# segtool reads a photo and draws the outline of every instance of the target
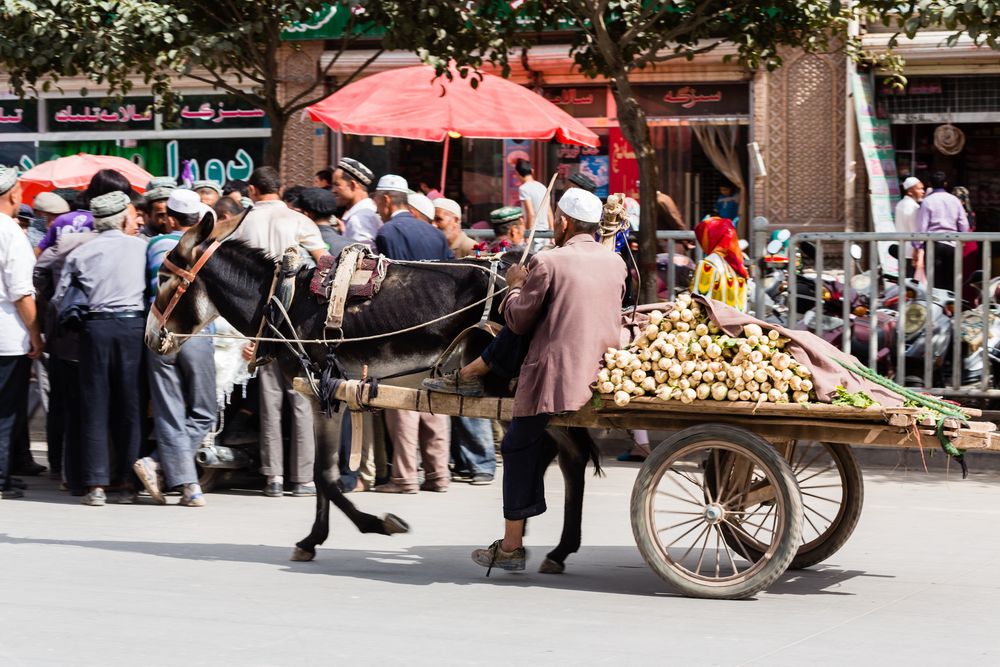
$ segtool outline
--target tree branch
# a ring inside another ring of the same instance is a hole
[[[258,108],[263,108],[262,97],[244,91],[230,83],[223,78],[216,72],[209,69],[210,74],[215,78],[205,77],[191,73],[187,73],[183,75],[192,79],[206,83],[214,87],[222,89]]]
[[[664,62],[680,58],[706,53],[713,50],[725,42],[723,40],[718,40],[705,46],[692,49],[688,48],[681,51],[674,51],[661,55],[656,55],[648,54],[626,66],[629,71],[638,67],[637,63],[642,62],[644,65],[654,63]]]

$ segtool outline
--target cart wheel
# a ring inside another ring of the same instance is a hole
[[[655,572],[687,596],[720,599],[748,598],[771,585],[787,568],[801,543],[803,512],[799,490],[787,461],[766,441],[745,429],[723,424],[698,425],[676,433],[656,448],[643,465],[632,491],[631,514],[634,536],[644,559]],[[747,550],[735,536],[746,524],[744,506],[767,503],[773,508],[757,525],[768,536],[760,551]]]
[[[859,520],[863,501],[863,482],[861,469],[848,445],[818,443],[813,445],[792,444],[787,456],[801,492],[804,518],[801,546],[788,569],[803,569],[824,561],[840,549],[852,534]],[[745,514],[738,515],[734,521],[740,530],[727,536],[731,549],[738,543],[753,554],[760,555],[765,535],[754,526],[774,508],[767,503],[741,507]],[[706,474],[711,482],[712,476],[710,463]]]

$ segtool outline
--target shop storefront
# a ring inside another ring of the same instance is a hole
[[[244,179],[261,163],[270,132],[264,113],[228,96],[197,93],[184,96],[180,109],[168,114],[154,112],[152,96],[134,96],[118,101],[79,97],[46,97],[22,100],[12,99],[0,100],[0,164],[17,166],[22,172],[43,161],[80,152],[124,157],[138,164],[154,175],[169,175],[181,180],[186,164],[192,179],[209,179],[221,183],[231,179]]]
[[[1000,75],[941,76],[910,76],[905,88],[899,89],[886,84],[878,89],[878,114],[890,122],[899,178],[915,175],[926,183],[933,172],[944,171],[952,186],[964,186],[969,190],[978,231],[1000,232]]]

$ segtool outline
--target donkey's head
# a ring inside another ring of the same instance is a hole
[[[145,343],[153,351],[163,354],[174,353],[186,338],[170,334],[192,334],[198,332],[219,315],[215,305],[210,297],[204,276],[199,280],[199,275],[207,262],[220,247],[222,242],[242,221],[242,216],[216,223],[213,214],[207,212],[198,223],[186,231],[174,249],[166,255],[158,273],[158,290],[146,324]]]

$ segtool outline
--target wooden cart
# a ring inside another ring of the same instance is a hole
[[[687,596],[723,599],[747,598],[767,588],[788,568],[805,568],[827,559],[845,543],[856,526],[863,503],[863,475],[849,445],[939,448],[934,425],[914,408],[854,408],[823,404],[785,404],[701,401],[688,405],[641,397],[622,409],[610,401],[597,400],[578,412],[554,417],[552,425],[673,431],[642,465],[631,496],[631,522],[637,545],[651,569]],[[469,398],[381,384],[375,398],[370,397],[369,385],[351,381],[339,386],[337,396],[352,408],[376,407],[505,420],[511,419],[512,399]],[[946,420],[943,430],[957,448],[967,450],[1000,449],[1000,437],[992,423]],[[977,410],[965,410],[969,418],[981,415]]]

